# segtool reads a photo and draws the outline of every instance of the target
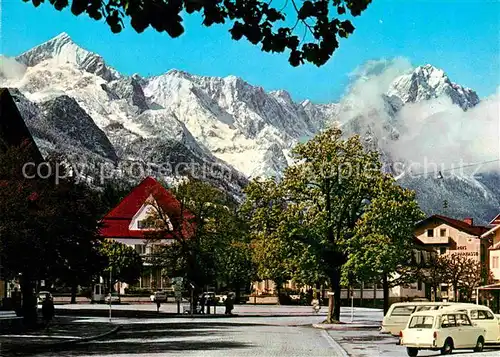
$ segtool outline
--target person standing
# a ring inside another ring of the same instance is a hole
[[[49,326],[49,324],[53,318],[55,313],[55,310],[52,298],[50,294],[46,294],[45,298],[42,304],[42,315],[45,326],[47,329]]]
[[[209,306],[207,301],[206,298],[205,294],[202,294],[200,298],[200,312],[203,314],[205,314],[205,304],[207,304]],[[208,310],[209,308],[208,306]]]
[[[228,293],[226,300],[224,301],[225,307],[225,314],[228,315],[232,315],[232,311],[234,307],[233,296],[231,293],[229,295]]]

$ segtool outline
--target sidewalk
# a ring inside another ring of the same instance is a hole
[[[351,312],[351,308],[342,308],[341,310],[340,323],[334,324],[321,323],[312,325],[315,328],[326,330],[350,331],[367,330],[379,331],[383,316],[383,311],[376,309],[360,308],[356,308]]]
[[[56,317],[48,329],[41,327],[36,329],[0,334],[0,352],[3,357],[7,353],[15,354],[17,352],[38,351],[46,349],[52,350],[67,344],[72,344],[101,338],[116,332],[119,326],[110,323],[80,322],[76,322],[74,318],[62,317]]]

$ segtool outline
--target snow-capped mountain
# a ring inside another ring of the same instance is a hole
[[[120,78],[120,74],[113,69],[105,65],[103,58],[76,45],[66,32],[61,34],[50,40],[18,56],[16,60],[24,64],[29,67],[33,67],[42,62],[49,59],[59,64],[63,64],[67,63],[75,66],[80,69],[97,75],[108,81]]]
[[[480,100],[476,92],[452,82],[450,80],[443,70],[436,68],[429,64],[417,67],[415,70],[408,74],[402,75],[394,80],[388,93],[389,96],[394,95],[401,99],[405,103],[412,102],[412,103],[439,97],[445,95],[452,99],[453,103],[465,110],[478,104]]]
[[[95,169],[104,163],[115,174],[133,177],[138,165],[154,174],[169,179],[189,174],[213,181],[237,195],[250,177],[280,175],[291,162],[290,151],[297,142],[310,138],[328,125],[340,125],[346,134],[360,134],[368,148],[380,150],[387,171],[398,174],[393,164],[402,158],[394,147],[408,131],[401,117],[407,108],[434,100],[454,103],[459,112],[472,111],[480,101],[475,91],[451,82],[443,71],[429,65],[414,68],[392,79],[389,86],[375,95],[370,95],[364,86],[347,93],[339,103],[315,104],[308,100],[297,102],[284,90],[268,92],[235,76],[222,78],[198,76],[174,69],[156,77],[124,76],[107,65],[102,57],[79,47],[67,34],[62,34],[18,56],[16,62],[0,68],[0,86],[9,87],[37,143],[43,152],[64,152],[90,164]],[[452,178],[444,184],[427,179],[410,179],[402,173],[400,183],[416,190],[420,201],[427,213],[442,212],[438,191],[445,195],[450,208],[449,215],[478,212],[479,220],[486,220],[498,210],[500,197],[498,176],[488,174],[476,179]],[[475,202],[466,204],[461,195],[468,188]],[[433,106],[427,115],[433,115],[443,109]]]

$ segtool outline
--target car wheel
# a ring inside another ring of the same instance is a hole
[[[481,336],[480,336],[477,341],[476,345],[474,349],[474,352],[482,352],[484,348],[484,338]]]
[[[418,355],[418,351],[419,351],[417,348],[407,347],[407,353],[409,357],[416,357]]]
[[[449,337],[445,342],[443,348],[441,348],[441,354],[443,355],[447,355],[452,354],[453,348],[453,341]]]

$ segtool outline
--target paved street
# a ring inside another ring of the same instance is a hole
[[[123,319],[115,322],[123,324],[123,328],[115,335],[104,340],[74,345],[70,350],[41,353],[33,356],[65,356],[69,357],[92,356],[197,356],[209,357],[214,356],[260,356],[267,357],[282,356],[301,357],[310,355],[336,357],[342,356],[335,344],[326,332],[310,327],[296,325],[297,323],[312,322],[304,319],[282,317],[278,318],[264,317],[266,318],[236,317],[217,319],[150,319],[146,320],[134,319],[127,320]],[[81,319],[87,322],[94,321],[98,323],[99,319]],[[315,318],[314,322],[318,322],[322,318]]]
[[[117,333],[98,341],[75,344],[56,351],[35,353],[30,355],[36,357],[63,357],[108,356],[147,357],[145,356],[228,357],[275,357],[280,356],[295,357],[312,356],[347,357],[401,357],[406,356],[405,347],[395,345],[396,338],[380,334],[376,329],[366,329],[353,331],[324,330],[312,328],[312,324],[324,321],[324,310],[318,315],[312,314],[309,307],[279,306],[237,306],[239,316],[214,318],[208,317],[185,318],[168,317],[146,318],[113,318],[112,323],[123,327]],[[358,325],[379,323],[382,315],[380,310],[368,309],[354,309],[353,322]],[[87,326],[106,324],[110,321],[103,317],[83,317],[72,319],[72,323]],[[499,350],[490,350],[480,354],[457,351],[457,356],[491,357],[500,355]],[[343,308],[341,321],[348,323],[352,320],[350,308]],[[418,356],[439,356],[437,352],[421,352]],[[124,305],[116,308],[127,309],[132,307]]]

